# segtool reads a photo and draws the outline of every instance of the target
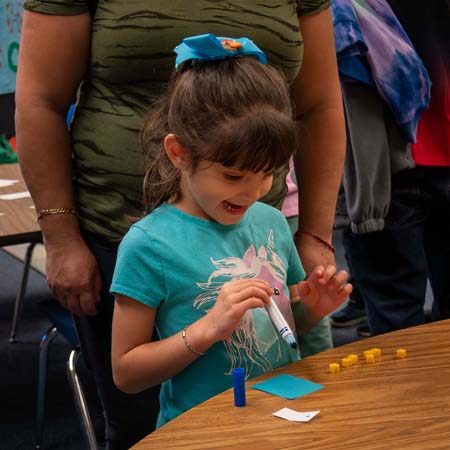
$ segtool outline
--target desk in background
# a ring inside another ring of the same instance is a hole
[[[227,449],[290,450],[294,449],[323,450],[450,450],[450,319],[394,332],[345,345],[310,357],[247,382],[247,407],[234,408],[232,390],[226,391],[179,416],[135,445],[131,450],[178,450]],[[253,384],[284,372],[325,385],[325,388],[294,400],[286,400],[248,387]],[[308,423],[296,423],[273,417],[272,413],[284,407],[299,411],[320,410],[320,414]],[[341,368],[341,374],[328,373],[329,362],[338,362],[351,352],[361,356],[357,367]],[[362,351],[375,347],[382,348],[382,361],[369,366],[363,362]],[[405,360],[394,360],[396,348],[406,348],[408,352]]]
[[[36,214],[31,197],[11,200],[0,200],[0,247],[25,243],[42,241],[40,229],[36,219]],[[26,191],[28,190],[22,177],[18,164],[0,164],[0,179],[9,179],[18,180],[18,183],[5,187],[0,187],[0,195],[9,194]]]
[[[14,343],[16,334],[17,324],[26,288],[32,255],[35,245],[42,242],[42,237],[40,229],[36,219],[36,214],[31,197],[27,197],[11,200],[6,200],[0,199],[0,247],[27,243],[29,244],[25,257],[20,287],[15,301],[13,321],[10,336],[10,341]],[[0,179],[7,179],[18,180],[18,182],[10,186],[0,188],[0,195],[28,191],[21,174],[20,169],[18,164],[0,164]]]

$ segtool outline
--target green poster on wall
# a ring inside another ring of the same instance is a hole
[[[0,95],[15,92],[15,86],[20,36],[21,26],[23,11],[23,0],[0,0]]]

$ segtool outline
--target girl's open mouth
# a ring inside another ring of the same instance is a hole
[[[227,211],[232,214],[240,214],[244,213],[247,209],[247,207],[245,206],[238,205],[231,203],[227,201],[223,201],[224,206]]]

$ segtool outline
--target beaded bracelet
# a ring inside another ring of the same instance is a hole
[[[64,214],[72,214],[76,215],[76,210],[72,208],[55,208],[53,209],[42,209],[37,211],[37,219],[38,221],[42,219],[44,217],[49,215]]]
[[[182,338],[184,343],[188,350],[192,353],[202,356],[206,354],[197,350],[191,346],[187,339],[186,334],[187,327],[185,327],[182,331]]]
[[[335,253],[335,247],[330,243],[325,240],[319,236],[311,232],[302,230],[297,230],[294,235],[294,239],[300,238],[300,234],[306,234],[312,237],[316,240],[324,245],[333,253]]]

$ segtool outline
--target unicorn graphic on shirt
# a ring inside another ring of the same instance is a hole
[[[206,283],[196,283],[204,291],[194,299],[194,308],[202,308],[207,312],[214,304],[224,283],[235,280],[258,277],[266,281],[281,293],[274,298],[280,309],[293,328],[292,314],[286,314],[290,309],[290,302],[284,291],[286,276],[286,269],[284,263],[275,250],[273,231],[270,230],[266,246],[262,245],[256,252],[254,245],[250,245],[241,257],[229,257],[218,260],[210,259],[216,269],[211,274]],[[266,311],[262,308],[258,308],[246,312],[232,336],[224,342],[226,349],[231,361],[231,366],[227,374],[231,374],[234,367],[246,367],[246,379],[255,370],[259,372],[266,372],[273,369],[272,365],[266,356],[268,350],[275,346],[275,353],[281,358],[281,345],[283,345],[271,323]]]

